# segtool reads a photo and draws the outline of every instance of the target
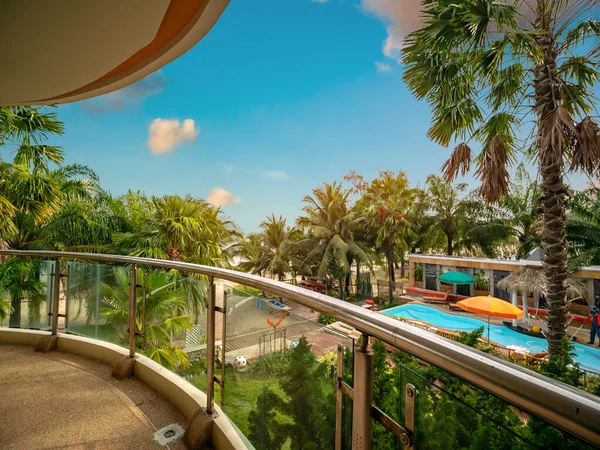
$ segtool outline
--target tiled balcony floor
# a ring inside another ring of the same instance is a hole
[[[144,383],[135,379],[118,381],[111,377],[111,367],[106,364],[73,354],[57,351],[46,354],[35,353],[32,347],[13,345],[0,345],[0,448],[5,450],[56,449],[82,450],[95,449],[167,449],[154,441],[154,431],[175,422],[185,428],[187,420],[173,405]],[[168,445],[170,449],[184,449],[183,441],[179,440]]]

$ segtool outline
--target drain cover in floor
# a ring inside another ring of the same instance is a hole
[[[172,424],[157,430],[154,434],[154,440],[159,444],[164,446],[177,440],[183,437],[184,433],[184,429],[178,424]]]

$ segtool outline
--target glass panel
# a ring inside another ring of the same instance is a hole
[[[425,264],[425,288],[431,290],[437,291],[437,266],[430,264]]]
[[[186,377],[198,373],[204,373],[206,366],[206,312],[208,284],[203,277],[187,276],[183,273],[148,270],[138,277],[138,283],[145,287],[138,290],[138,330],[144,334],[137,339],[138,351],[166,367]]]
[[[77,262],[68,262],[68,276],[66,292],[67,304],[66,332],[102,340],[126,346],[128,337],[127,331],[129,288],[129,269],[124,267],[118,267],[99,264],[89,264]]]
[[[186,277],[179,276],[176,280],[176,289],[184,292],[183,309],[179,308],[178,316],[180,332],[174,332],[171,342],[176,350],[184,352],[185,356],[179,365],[175,367],[175,371],[186,377],[203,375],[206,369],[207,317],[208,281],[203,277],[190,276]],[[216,306],[222,305],[222,290],[217,285],[216,292]],[[216,331],[220,330],[222,321],[220,313],[215,313]],[[205,381],[197,387],[206,392],[206,385]]]
[[[510,275],[510,271],[494,270],[493,273],[494,293],[494,297],[509,301],[510,301],[510,293],[507,291],[499,288],[497,285],[500,281]]]
[[[336,376],[337,347],[340,343],[347,349],[344,364],[346,381],[351,384],[353,338],[335,330],[339,325],[324,325],[329,321],[319,314],[299,305],[277,298],[267,298],[257,291],[229,287],[227,296],[226,335],[224,363],[226,367],[224,412],[256,449],[289,448],[294,443],[314,442],[315,448],[333,449],[335,439],[336,390],[334,384]],[[351,407],[346,399],[343,414],[344,442],[350,447]],[[204,381],[202,376],[192,378],[191,382],[202,389]],[[220,388],[216,385],[215,402],[220,403]],[[220,366],[215,373],[220,376]]]
[[[375,360],[374,403],[404,427],[406,410],[406,387],[408,383],[414,385],[417,391],[415,406],[415,449],[447,449],[451,448],[495,450],[549,448],[580,449],[592,448],[586,444],[548,424],[515,408],[508,403],[435,367],[421,362],[408,354],[397,351],[392,354],[390,362],[381,350],[374,346]],[[402,448],[402,444],[380,424],[374,422],[373,448],[384,449]]]
[[[138,268],[137,277],[138,287],[136,291],[136,329],[139,334],[136,340],[136,350],[166,367],[186,375],[198,370],[204,371],[206,335],[206,306],[207,282],[196,278],[183,276],[177,273]],[[129,294],[130,267],[123,267],[73,262],[69,263],[67,332],[107,341],[128,348]],[[202,360],[198,365],[196,360]]]
[[[49,314],[51,309],[53,261],[25,258],[9,257],[0,266],[0,326],[27,329],[49,329],[51,324]]]

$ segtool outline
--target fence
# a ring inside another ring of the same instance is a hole
[[[377,297],[384,299],[388,299],[390,298],[397,299],[405,294],[404,287],[403,283],[395,281],[383,280],[377,279]],[[391,289],[391,297],[390,294],[390,287]]]
[[[331,316],[362,333],[358,345],[348,346],[351,363],[347,368],[352,385],[346,382],[344,376],[348,359],[340,346],[338,352],[335,406],[335,435],[336,449],[342,449],[342,433],[347,427],[351,430],[352,440],[343,439],[355,449],[371,449],[373,420],[400,440],[405,448],[419,447],[433,437],[429,428],[419,421],[434,417],[431,402],[418,402],[419,395],[425,395],[428,386],[440,392],[439,386],[429,386],[424,378],[403,378],[400,384],[404,408],[401,415],[380,409],[373,405],[373,354],[370,348],[370,340],[377,339],[457,378],[466,386],[493,395],[504,403],[545,421],[548,430],[560,429],[596,446],[600,446],[600,404],[598,398],[552,379],[442,337],[425,330],[339,300],[298,287],[257,276],[225,269],[180,262],[115,255],[66,252],[0,250],[0,255],[54,260],[51,311],[52,318],[51,333],[57,335],[59,317],[67,319],[60,304],[61,285],[71,283],[65,263],[69,260],[92,266],[100,262],[110,263],[112,281],[121,299],[124,321],[116,331],[128,338],[130,357],[134,357],[146,335],[146,311],[152,303],[145,301],[158,291],[149,289],[151,280],[165,276],[165,269],[207,277],[185,279],[190,291],[207,295],[207,307],[202,319],[206,326],[206,413],[214,414],[214,391],[216,383],[224,390],[224,377],[216,377],[215,358],[217,342],[215,316],[225,320],[231,311],[240,311],[240,323],[248,321],[242,307],[235,308],[232,303],[217,305],[215,278],[248,286]],[[97,284],[92,283],[86,291],[93,301],[87,306],[95,306],[105,297],[94,295]],[[402,283],[393,283],[390,295],[402,295]],[[349,398],[352,404],[348,420],[344,420],[344,402]],[[253,297],[238,300],[243,307],[254,308]],[[90,333],[95,332],[94,323],[85,323],[80,329]],[[270,422],[265,422],[260,430],[262,436],[268,436]],[[99,330],[103,331],[107,323],[98,323]],[[507,436],[515,436],[512,430],[504,430]],[[234,329],[236,323],[230,322],[226,329]],[[73,327],[73,312],[68,327]],[[457,402],[456,398],[447,397],[448,401]],[[139,266],[145,267],[147,272],[140,271]],[[96,309],[88,308],[92,315]]]

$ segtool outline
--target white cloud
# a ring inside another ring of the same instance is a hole
[[[84,101],[79,104],[80,109],[88,114],[93,115],[105,113],[111,111],[117,111],[129,108],[137,105],[150,96],[163,92],[166,82],[160,70],[133,84],[114,92],[92,99]]]
[[[178,119],[165,119],[157,118],[150,124],[149,131],[149,136],[147,144],[152,153],[159,154],[170,152],[177,146],[185,142],[193,142],[199,134],[199,128],[196,128],[194,120],[190,119],[184,120],[182,124]]]
[[[278,170],[274,171],[269,171],[265,172],[266,176],[275,180],[285,180],[289,179],[289,176],[286,172],[282,170]]]
[[[375,64],[377,72],[388,72],[392,71],[392,67],[388,64],[380,62],[375,62]]]
[[[415,30],[420,26],[422,19],[420,14],[421,8],[421,0],[361,0],[361,5],[364,11],[375,15],[384,21],[387,25],[387,31],[388,35],[383,44],[383,52],[385,56],[399,60],[404,38],[406,35]]]
[[[321,3],[321,4],[329,2],[331,0],[312,0],[313,3]]]
[[[232,193],[219,187],[212,189],[206,199],[208,203],[218,208],[225,207],[233,205],[237,205],[241,203],[241,198],[234,197]]]

